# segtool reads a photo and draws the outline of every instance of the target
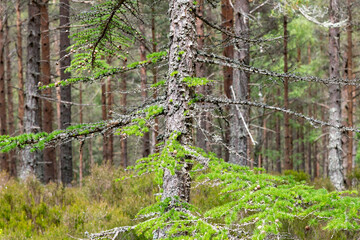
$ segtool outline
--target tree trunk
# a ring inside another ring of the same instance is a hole
[[[151,10],[152,16],[151,22],[152,36],[152,49],[153,53],[157,52],[157,43],[156,36],[155,13],[155,1],[153,0]],[[156,145],[158,144],[158,140],[157,140],[159,129],[159,125],[158,127],[159,122],[158,118],[155,118],[154,121],[154,125],[152,133],[153,133],[152,138],[152,142],[153,146],[152,148],[154,153],[158,152]],[[153,80],[153,84],[156,84],[157,82],[157,67],[155,66],[152,67]],[[157,97],[157,92],[155,89],[153,93],[153,98],[156,99]]]
[[[70,38],[69,40],[70,32],[70,6],[69,0],[60,0],[60,79],[63,81],[71,77],[69,72],[65,73],[65,69],[69,66],[71,61],[70,57],[67,53],[67,49],[70,45]],[[72,151],[72,142],[68,142],[61,145],[60,148],[61,175],[62,183],[66,185],[70,184],[73,179]],[[60,107],[60,117],[61,129],[64,129],[71,125],[71,104],[66,104],[63,102],[61,102]],[[71,102],[71,86],[69,85],[60,88],[61,101]]]
[[[106,91],[106,79],[102,79],[101,82],[101,102],[102,116],[102,120],[105,121],[107,120],[107,110]],[[103,155],[103,159],[102,163],[108,164],[108,138],[107,133],[106,131],[104,135],[103,133],[103,147],[102,151]]]
[[[122,95],[120,99],[120,103],[122,110],[121,108],[121,113],[125,115],[127,111],[126,112],[127,98],[127,85],[126,83],[127,75],[125,72],[121,74],[121,84],[120,88]],[[125,169],[128,165],[127,144],[127,140],[126,135],[122,135],[120,140],[121,150],[121,155],[122,165]],[[125,60],[124,62],[124,66],[126,66]]]
[[[233,32],[233,20],[234,16],[233,9],[231,5],[229,0],[221,0],[221,14],[222,28],[228,30],[226,31]],[[223,67],[224,87],[224,91],[227,98],[232,99],[230,87],[233,83],[233,69],[230,67]],[[226,45],[223,51],[223,55],[228,58],[233,59],[234,55],[234,45]],[[230,139],[230,126],[226,122],[225,127],[225,144],[229,147]],[[227,148],[225,148],[225,155],[224,159],[227,163],[230,157],[229,152]],[[222,41],[226,41],[230,38],[226,34],[222,33]],[[227,107],[227,112],[229,112],[229,107]],[[230,122],[230,119],[227,120]]]
[[[40,75],[42,84],[46,85],[50,84],[51,80],[50,55],[50,46],[49,25],[48,4],[48,0],[43,0],[40,6],[41,18],[41,66],[40,64],[41,71]],[[45,182],[47,183],[55,180],[56,176],[55,170],[56,160],[55,148],[51,147],[44,148],[44,160],[45,164],[44,168],[45,174]],[[43,131],[49,133],[53,131],[53,126],[52,126],[54,118],[53,115],[53,107],[51,101],[45,99],[43,102]],[[49,87],[42,92],[48,98],[52,98],[52,91]]]
[[[230,128],[230,143],[231,149],[235,152],[230,153],[230,157],[229,162],[245,166],[247,163],[247,133],[243,122],[239,116],[241,113],[246,122],[248,122],[248,107],[241,107],[239,114],[235,106],[231,106],[231,116],[232,116]],[[249,0],[236,0],[234,6],[235,24],[234,31],[237,36],[249,37]],[[238,100],[248,100],[248,91],[249,73],[239,69],[233,69],[233,86],[237,101]],[[238,39],[235,45],[234,59],[244,64],[249,65],[250,57],[249,52],[250,48],[249,43]]]
[[[0,135],[6,135],[7,133],[7,129],[6,98],[5,70],[4,53],[6,41],[4,32],[5,26],[4,18],[2,17],[6,15],[6,5],[3,1],[0,4],[0,113],[1,111],[0,118]],[[9,171],[8,158],[8,154],[4,153],[0,153],[1,166],[1,170],[4,171]]]
[[[28,14],[29,18],[28,23],[27,62],[27,69],[26,94],[24,122],[25,133],[36,133],[40,132],[40,125],[41,117],[38,85],[39,81],[40,63],[40,15],[39,2],[33,1],[29,1],[28,6]],[[31,147],[27,146],[23,151],[22,156],[22,162],[19,173],[22,180],[26,179],[30,175],[36,173],[43,182],[44,179],[40,168],[39,170],[39,165],[42,159],[42,153],[39,151],[30,152]]]
[[[25,99],[24,89],[23,68],[23,62],[22,57],[23,59],[22,40],[22,28],[21,11],[20,7],[21,5],[20,0],[16,0],[16,13],[17,19],[16,17],[17,38],[16,45],[17,52],[17,56],[18,62],[17,60],[18,67],[17,72],[18,70],[18,115],[19,129],[21,135],[24,131],[24,113]]]
[[[352,13],[351,8],[352,4],[352,0],[348,0],[347,2],[348,18],[349,24],[348,22],[347,31],[347,67],[347,78],[350,80],[354,79],[353,78],[352,67],[353,69],[353,57],[352,50],[353,46],[352,39]],[[352,130],[347,132],[348,137],[347,162],[347,185],[351,187],[351,183],[349,177],[352,171],[353,153],[353,134]],[[354,94],[355,90],[355,86],[347,86],[348,107],[347,111],[348,127],[353,127],[353,104],[355,95]]]
[[[287,170],[293,170],[292,150],[292,141],[290,123],[289,124],[290,119],[288,118],[290,118],[289,114],[284,113],[284,117],[285,139],[284,160],[284,168]],[[288,52],[287,47],[288,43],[287,18],[286,14],[283,18],[284,38],[284,73],[288,73]],[[284,79],[284,107],[285,109],[289,109],[289,101],[288,94],[289,92],[288,79],[286,76]]]
[[[83,154],[84,156],[83,148],[85,141],[86,140],[80,140],[79,153],[79,180],[80,188],[82,187],[83,173]],[[81,125],[83,122],[83,117],[82,92],[83,92],[82,88],[82,84],[80,81],[79,86],[79,102],[80,106],[79,113],[79,119]]]
[[[276,115],[275,123],[276,139],[276,149],[278,153],[276,161],[276,165],[277,171],[278,173],[282,173],[281,154],[281,120],[279,115]],[[277,90],[277,96],[280,96],[281,92],[279,87]],[[280,100],[277,101],[280,102]]]
[[[107,119],[111,119],[112,104],[113,102],[112,88],[111,81],[111,77],[108,77],[107,80],[107,108],[108,114]],[[113,165],[113,135],[111,131],[108,131],[107,134],[107,141],[108,139],[107,146],[107,162],[111,165]]]
[[[193,96],[193,89],[189,88],[182,80],[186,77],[191,77],[195,75],[196,41],[195,16],[190,13],[194,6],[192,0],[171,0],[169,3],[170,25],[170,45],[168,62],[169,68],[168,72],[167,87],[168,96],[167,97],[167,112],[165,117],[166,123],[165,135],[170,136],[176,133],[180,133],[176,139],[181,145],[192,145],[192,120],[190,116],[186,114],[192,108],[188,103]],[[174,171],[173,175],[169,169],[164,169],[162,200],[170,198],[170,202],[167,210],[175,209],[177,211],[181,210],[177,202],[181,201],[186,202],[190,202],[190,194],[191,178],[189,172],[192,166],[187,163],[184,158],[177,158],[177,167]],[[164,230],[159,230],[155,234],[154,238],[163,238],[168,237]],[[183,53],[179,59],[179,51]],[[173,74],[175,72],[178,74]]]
[[[344,179],[342,163],[342,156],[341,133],[338,128],[330,127],[329,132],[329,147],[328,145],[329,153],[329,173],[330,179],[333,184],[338,191],[344,189]],[[340,29],[333,27],[329,29],[329,43],[330,79],[340,79],[339,67],[340,69]],[[329,118],[329,122],[335,125],[341,125],[341,90],[340,85],[333,84],[329,86],[329,99],[330,103]],[[330,21],[333,23],[337,23],[339,21],[339,17],[340,13],[338,0],[330,0],[330,6],[329,10],[330,14]]]
[[[144,104],[147,98],[147,78],[146,67],[144,66],[140,68],[141,86],[142,91],[141,92],[142,100]],[[142,155],[143,157],[147,157],[150,153],[150,134],[149,132],[145,132],[143,136],[143,144]],[[144,41],[140,41],[140,61],[145,61],[146,59],[146,48],[145,43]],[[144,37],[145,40],[145,27],[143,23],[141,22],[139,27],[141,33]]]
[[[7,94],[7,103],[8,129],[8,133],[10,136],[14,136],[15,132],[14,110],[13,97],[12,73],[11,60],[9,45],[11,41],[10,40],[8,21],[6,19],[5,24],[6,44],[5,49],[6,55],[6,72]],[[9,154],[9,171],[10,175],[15,177],[17,173],[16,172],[16,154],[15,150],[11,150]]]
[[[196,132],[196,146],[201,148],[205,150],[206,148],[206,141],[204,132],[206,132],[206,113],[202,111],[204,109],[201,109],[201,111],[198,117],[198,124]],[[203,50],[205,38],[204,33],[204,25],[203,21],[199,18],[196,18],[196,24],[197,42],[198,50],[202,51]],[[196,77],[200,77],[201,78],[205,77],[205,63],[199,62],[197,63],[196,64]],[[197,6],[196,11],[197,15],[202,16],[203,16],[204,10],[204,0],[199,0]],[[200,94],[205,95],[205,91],[206,86],[199,86],[196,91]],[[202,103],[201,108],[206,107]]]
[[[307,160],[308,166],[308,173],[311,178],[312,179],[313,179],[312,176],[312,144],[309,139],[308,142],[308,152],[307,156],[308,162]],[[308,113],[309,117],[313,117],[311,105],[309,105],[308,108]],[[309,99],[312,99],[312,94],[311,87],[310,85],[308,89]],[[312,129],[312,127],[310,126],[308,126],[308,136],[310,136]]]

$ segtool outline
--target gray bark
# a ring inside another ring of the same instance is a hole
[[[38,88],[40,65],[40,14],[39,3],[35,1],[29,1],[28,6],[28,10],[29,18],[28,22],[27,53],[27,67],[25,88],[26,88],[25,108],[24,121],[24,127],[25,133],[36,133],[40,132],[40,124],[41,118],[40,105],[40,101],[37,95],[39,95]],[[19,174],[20,179],[25,180],[29,175],[40,174],[40,180],[43,176],[42,171],[38,171],[42,157],[42,153],[39,151],[30,152],[31,147],[27,146],[22,153],[22,159]]]
[[[244,125],[240,118],[235,106],[231,106],[231,112],[232,116],[230,128],[230,144],[232,151],[230,154],[229,162],[242,165],[246,165],[247,161],[247,133]],[[249,12],[249,0],[236,0],[234,4],[235,26],[234,31],[237,36],[243,36],[247,38],[249,37],[249,20],[248,16]],[[242,70],[238,69],[234,69],[233,76],[233,86],[237,100],[247,100],[248,96],[248,90],[249,74]],[[248,65],[250,60],[249,53],[249,43],[240,40],[235,44],[234,59],[247,65]],[[245,120],[247,121],[248,109],[246,106],[239,109]]]
[[[344,179],[342,161],[342,150],[341,133],[339,129],[337,128],[330,127],[329,132],[329,143],[328,147],[329,151],[329,176],[331,181],[335,187],[338,191],[344,189]],[[329,44],[330,78],[336,79],[340,79],[340,74],[339,70],[340,66],[340,28],[329,28]],[[333,84],[329,86],[329,100],[330,104],[329,115],[329,123],[336,125],[341,125],[341,90],[340,85]],[[339,21],[339,5],[338,0],[330,0],[330,22],[335,23]]]
[[[169,65],[169,74],[167,84],[167,90],[168,94],[167,98],[166,131],[166,136],[170,136],[174,133],[180,133],[177,139],[181,144],[185,145],[192,144],[192,120],[190,116],[184,113],[192,107],[188,103],[193,94],[193,90],[186,86],[182,81],[183,77],[194,76],[195,72],[196,44],[195,18],[191,11],[193,4],[193,0],[172,0],[169,2],[170,26],[170,34]],[[168,209],[174,208],[171,203],[175,201],[177,196],[182,201],[189,202],[190,198],[190,188],[191,180],[189,172],[191,165],[185,162],[185,159],[176,159],[178,167],[173,176],[169,169],[165,169],[163,179],[163,187],[162,200],[169,198],[172,200]],[[166,236],[165,230],[159,230],[154,233],[154,239]],[[183,54],[179,55],[180,50]],[[173,74],[176,70],[177,74]]]
[[[70,24],[70,11],[69,0],[61,0],[60,3],[60,68],[60,76],[61,80],[65,80],[71,77],[69,72],[65,73],[65,69],[69,66],[71,61],[69,56],[65,50],[70,46],[70,38],[69,40],[70,30],[69,26]],[[73,179],[73,175],[72,156],[72,146],[71,142],[61,144],[60,149],[61,175],[62,184],[70,184]],[[71,123],[71,104],[65,104],[62,102],[60,105],[60,125],[61,129],[67,128]],[[66,87],[61,87],[60,92],[61,99],[62,101],[71,102],[71,86],[64,86]]]
[[[168,106],[166,118],[166,135],[169,136],[176,131],[181,133],[177,140],[183,145],[192,144],[191,128],[192,118],[184,114],[191,107],[187,104],[190,100],[193,91],[182,82],[183,77],[194,76],[195,72],[195,66],[194,61],[196,54],[196,42],[195,17],[189,13],[194,1],[189,0],[173,0],[169,2],[170,22],[170,40],[171,44],[169,52],[169,74],[167,86],[168,97],[167,98]],[[165,170],[163,187],[164,191],[162,197],[163,199],[178,196],[185,201],[189,201],[190,197],[190,177],[188,171],[189,166],[185,163],[179,163],[184,165],[182,170],[176,171],[173,176],[169,170]],[[184,51],[184,52],[179,59],[179,51]],[[178,74],[171,74],[177,70]]]

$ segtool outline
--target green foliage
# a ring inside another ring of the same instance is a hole
[[[144,133],[149,131],[148,125],[147,122],[148,121],[153,118],[160,114],[164,111],[164,107],[162,106],[153,105],[145,109],[138,112],[138,114],[140,113],[144,113],[146,117],[142,118],[135,118],[131,121],[133,123],[118,130],[117,130],[116,134],[118,135],[125,134],[129,136],[133,135],[138,136],[143,136]]]
[[[286,170],[284,172],[285,177],[286,176],[291,176],[293,177],[295,181],[300,182],[304,182],[308,183],[310,182],[310,178],[309,174],[306,173],[302,171]]]
[[[103,121],[101,122],[86,124],[79,124],[70,126],[64,130],[56,130],[50,133],[43,132],[37,133],[29,133],[16,136],[12,137],[7,135],[0,135],[0,152],[8,152],[13,149],[17,148],[23,148],[27,146],[31,146],[31,151],[42,150],[44,149],[46,145],[51,143],[54,141],[58,141],[64,138],[73,137],[75,136],[80,137],[83,135],[87,135],[93,132],[97,132],[97,130],[105,127],[107,123]]]
[[[190,233],[185,238],[193,239],[199,237],[198,233],[203,234],[207,233],[208,238],[222,239],[231,236],[238,238],[250,237],[254,239],[262,239],[272,235],[280,235],[287,225],[300,219],[308,225],[317,226],[325,230],[338,231],[342,230],[353,231],[360,229],[359,221],[360,215],[357,209],[360,207],[360,202],[356,192],[329,192],[325,189],[318,189],[303,183],[310,179],[306,173],[291,171],[285,173],[289,176],[275,176],[263,173],[264,169],[256,169],[250,170],[249,168],[227,163],[217,158],[211,153],[207,154],[203,150],[189,146],[185,147],[176,140],[179,135],[174,133],[172,137],[165,145],[161,153],[152,155],[147,158],[140,160],[135,168],[139,175],[155,171],[157,183],[162,185],[162,177],[165,167],[173,174],[182,166],[185,161],[193,166],[190,173],[197,186],[201,183],[209,189],[215,186],[220,193],[213,199],[217,204],[201,210],[192,203],[188,205],[177,198],[161,200],[139,212],[142,217],[147,216],[152,216],[138,225],[137,231],[143,233],[150,239],[157,229],[165,229],[173,239],[185,232]],[[205,167],[195,160],[203,158],[209,159]]]
[[[209,83],[210,81],[211,83],[211,81],[205,78],[191,77],[186,77],[181,81],[185,82],[188,87],[192,87],[205,85]]]

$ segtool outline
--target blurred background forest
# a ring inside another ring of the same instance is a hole
[[[27,132],[26,114],[35,98],[39,107],[37,114],[38,132],[46,132],[86,123],[106,121],[138,109],[140,105],[153,100],[165,93],[162,84],[166,80],[167,64],[148,65],[135,63],[148,61],[147,55],[168,50],[168,1],[148,0],[138,1],[121,16],[118,24],[128,35],[111,36],[117,39],[109,46],[107,54],[95,56],[95,67],[88,64],[93,56],[82,54],[82,46],[94,47],[100,30],[89,30],[89,39],[85,41],[81,32],[93,23],[90,17],[95,5],[102,2],[82,0],[44,0],[30,1],[0,1],[0,121],[1,135],[16,136]],[[37,179],[32,178],[22,181],[15,180],[23,171],[21,150],[17,149],[1,154],[0,197],[0,239],[71,239],[73,235],[79,237],[85,232],[93,232],[124,225],[131,225],[138,210],[155,200],[154,194],[157,188],[152,176],[131,179],[121,183],[115,180],[129,174],[124,169],[135,164],[137,160],[159,151],[158,143],[164,138],[164,119],[160,117],[146,127],[148,131],[141,136],[131,136],[112,130],[106,130],[84,137],[78,137],[78,141],[66,141],[46,148],[36,163],[39,167],[36,171]],[[329,28],[334,27],[329,20],[329,1],[244,0],[248,5],[248,23],[245,37],[250,38],[247,65],[266,70],[270,74],[253,74],[249,71],[245,99],[294,111],[325,122],[329,121],[332,101],[328,87],[322,81],[331,81],[329,57]],[[275,109],[250,107],[245,110],[246,122],[250,132],[246,139],[246,156],[241,165],[264,168],[266,172],[277,175],[293,175],[297,181],[305,181],[317,188],[335,189],[329,178],[329,126],[320,126]],[[234,38],[229,37],[234,31],[234,11],[231,0],[208,1],[198,0],[196,11],[197,19],[196,23],[198,50],[234,59]],[[211,106],[204,104],[195,118],[198,127],[193,133],[196,146],[215,153],[218,157],[231,162],[236,154],[232,148],[232,108]],[[340,37],[339,54],[339,73],[341,78],[353,80],[358,74],[359,2],[349,0],[340,2],[336,15]],[[197,87],[197,92],[207,96],[232,98],[233,68],[207,63],[197,65],[197,76],[211,80],[209,85]],[[359,134],[352,131],[343,131],[341,159],[346,187],[356,189],[360,176],[360,163]],[[358,86],[338,84],[341,94],[341,125],[356,129],[359,122]],[[203,187],[192,192],[194,204],[203,209],[223,204],[211,196],[218,190]],[[295,236],[305,239],[329,239],[330,233],[317,229],[305,230],[300,222],[289,222],[287,226]],[[130,69],[98,80],[96,76],[111,66]],[[89,73],[88,80],[76,84],[63,86],[62,81]],[[277,78],[272,72],[301,75],[302,82],[290,77]],[[142,239],[130,231],[123,239]],[[335,233],[336,239],[347,239],[347,233]],[[106,24],[107,14],[97,20]],[[53,83],[53,88],[37,88]],[[37,11],[32,4],[39,6]]]

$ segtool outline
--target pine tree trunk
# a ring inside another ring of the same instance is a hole
[[[344,190],[344,179],[342,163],[342,156],[341,133],[339,129],[330,126],[329,131],[329,167],[329,173],[330,179],[333,184],[337,190]],[[333,27],[329,29],[329,44],[330,78],[335,79],[340,79],[340,74],[339,70],[340,66],[340,29]],[[329,86],[329,99],[330,103],[329,118],[329,122],[335,125],[341,125],[341,90],[340,85],[333,84]],[[330,6],[329,10],[330,14],[330,21],[333,23],[337,23],[339,19],[340,12],[338,0],[330,0]]]
[[[0,118],[0,135],[6,135],[7,133],[7,117],[6,110],[7,112],[6,105],[6,85],[5,80],[6,82],[5,73],[5,64],[4,60],[5,46],[5,41],[6,41],[4,32],[5,26],[4,18],[1,16],[5,16],[6,12],[6,6],[4,2],[1,2],[0,5],[0,60],[0,113],[1,111]],[[0,153],[0,157],[1,163],[0,163],[2,172],[3,171],[9,171],[8,158],[8,154],[4,153]]]
[[[312,144],[309,139],[308,142],[308,149],[307,147],[308,152],[307,157],[308,173],[311,178],[312,179],[313,179],[312,174]],[[308,113],[309,117],[313,117],[311,105],[309,105],[308,108]],[[308,89],[309,99],[312,99],[312,94],[311,87],[310,85]],[[312,127],[310,126],[308,126],[308,135],[309,137],[312,130]]]
[[[348,0],[347,2],[348,18],[349,23],[347,27],[347,63],[347,78],[350,80],[354,79],[353,78],[353,70],[352,72],[353,64],[353,57],[352,50],[353,46],[352,39],[352,13],[351,8],[352,4],[352,0]],[[351,183],[349,177],[352,171],[353,159],[353,134],[352,130],[347,132],[348,137],[347,162],[347,185],[351,187]],[[347,114],[348,124],[346,124],[350,127],[353,127],[353,104],[355,96],[354,94],[355,90],[355,86],[347,86],[348,105]]]
[[[82,187],[83,173],[83,154],[84,156],[83,148],[85,141],[86,140],[80,140],[79,155],[79,181],[80,187]],[[82,88],[82,84],[80,81],[79,86],[79,102],[80,106],[79,113],[79,119],[81,125],[83,122],[83,116],[82,95],[83,91]]]
[[[234,16],[233,9],[231,5],[229,0],[221,0],[221,14],[222,28],[228,30],[226,31],[233,32],[233,20]],[[230,87],[233,83],[233,69],[230,67],[223,67],[224,87],[224,91],[227,98],[232,99]],[[223,51],[223,55],[228,58],[233,59],[234,55],[234,45],[227,45]],[[225,143],[228,147],[230,143],[230,128],[229,124],[225,123]],[[230,157],[229,152],[227,148],[225,148],[225,155],[224,159],[227,163]],[[230,38],[226,34],[222,33],[222,40],[226,41]],[[229,106],[225,109],[229,112]],[[230,119],[227,120],[230,122]]]
[[[144,104],[147,98],[147,78],[146,67],[144,66],[140,68],[141,86],[142,91],[141,92],[142,100]],[[149,132],[145,132],[143,138],[143,144],[142,155],[143,157],[147,157],[150,153],[150,134]],[[145,61],[146,59],[146,48],[145,43],[144,41],[140,41],[140,61]],[[146,32],[145,31],[145,27],[143,23],[140,23],[140,26],[139,26],[141,34],[145,37]]]
[[[111,114],[113,101],[112,86],[111,81],[111,77],[108,77],[107,80],[107,109],[108,115],[107,119],[111,119]],[[107,162],[111,165],[113,165],[113,136],[112,132],[108,131],[107,134],[107,141],[108,139],[107,146]]]
[[[193,96],[193,89],[190,88],[182,81],[184,77],[195,76],[196,40],[195,17],[191,12],[194,6],[192,0],[171,0],[169,3],[170,25],[170,45],[168,61],[169,68],[168,72],[167,87],[168,96],[167,97],[167,112],[165,117],[166,123],[165,135],[170,136],[175,133],[180,133],[176,140],[181,144],[185,145],[189,145],[193,144],[192,137],[192,118],[185,113],[192,108],[188,103]],[[185,159],[177,159],[177,167],[173,175],[169,169],[164,169],[163,182],[163,186],[162,201],[170,197],[171,200],[167,209],[169,210],[174,209],[179,212],[179,205],[175,203],[179,201],[190,202],[190,196],[191,178],[189,172],[191,165],[186,163]],[[168,237],[164,230],[158,230],[154,236],[155,239]],[[179,60],[179,53],[181,50],[183,53]],[[177,74],[172,73],[177,72]]]
[[[230,153],[230,157],[229,162],[241,165],[247,165],[247,137],[247,133],[243,122],[239,116],[241,113],[246,122],[248,122],[248,107],[241,107],[239,114],[235,106],[231,106],[231,112],[230,139],[230,144],[231,148],[234,152]],[[234,12],[235,20],[234,31],[237,36],[249,37],[249,0],[236,0],[234,6]],[[233,69],[233,87],[237,100],[248,100],[248,91],[249,73],[239,69]],[[249,52],[250,48],[249,43],[238,39],[235,45],[234,59],[244,64],[249,65],[250,57]]]
[[[122,73],[121,76],[121,84],[120,88],[122,95],[120,99],[120,104],[122,109],[121,112],[122,114],[126,114],[127,98],[127,85],[126,83],[127,75],[126,73]],[[127,139],[125,134],[123,137],[122,135],[120,140],[121,150],[121,157],[122,165],[125,169],[128,165],[128,161],[127,146]],[[124,66],[126,66],[125,60],[124,62]]]
[[[29,1],[28,8],[28,14],[29,18],[28,22],[27,57],[27,80],[25,84],[26,90],[25,110],[24,121],[25,133],[36,133],[40,132],[40,124],[41,118],[39,92],[38,88],[40,67],[40,15],[39,2],[33,1]],[[43,174],[39,165],[42,164],[42,153],[39,151],[30,152],[31,147],[29,146],[23,150],[22,157],[22,161],[19,173],[22,180],[26,179],[28,176],[36,173],[42,182],[43,180]]]
[[[199,115],[199,119],[197,120],[198,124],[198,128],[196,131],[196,143],[197,147],[199,147],[203,149],[206,149],[206,141],[204,133],[205,130],[206,132],[206,113],[202,111]],[[199,18],[196,18],[196,24],[197,42],[198,50],[202,51],[203,50],[205,38],[204,33],[204,25],[203,21]],[[205,77],[205,63],[199,62],[197,63],[196,64],[196,77],[200,77],[201,78]],[[202,16],[203,16],[204,10],[204,0],[199,0],[197,6],[196,11],[197,15]],[[206,95],[205,86],[201,86],[197,87],[197,91],[199,94]],[[204,104],[200,107],[205,107]]]
[[[157,48],[156,31],[156,27],[155,22],[156,24],[155,13],[155,1],[153,0],[151,10],[152,17],[151,21],[152,37],[152,51],[153,53],[157,52]],[[158,127],[159,122],[158,118],[155,118],[154,121],[154,125],[152,133],[152,141],[153,147],[152,145],[153,153],[159,152],[158,151],[156,145],[158,144],[158,140],[157,140],[159,129],[159,125]],[[153,84],[156,84],[157,82],[157,70],[156,66],[153,66],[152,68],[153,80]],[[153,93],[153,98],[156,99],[157,97],[157,92],[155,89]]]
[[[284,166],[285,170],[293,170],[292,151],[292,141],[290,123],[289,124],[290,119],[288,118],[290,118],[289,114],[284,113],[284,117],[285,139],[284,160]],[[287,47],[288,43],[287,18],[286,14],[283,18],[284,38],[284,72],[287,73],[288,71],[288,52]],[[289,101],[288,92],[289,94],[288,78],[284,77],[284,107],[285,109],[289,109]]]
[[[102,120],[105,121],[107,120],[107,103],[106,98],[107,100],[106,93],[106,79],[102,79],[101,84],[101,102],[102,116]],[[102,151],[103,155],[103,159],[102,163],[104,164],[108,164],[108,136],[106,131],[104,135],[103,133],[103,147]]]
[[[19,130],[21,135],[24,131],[24,116],[25,96],[24,88],[23,67],[23,63],[22,36],[22,29],[21,10],[20,8],[21,4],[20,0],[16,0],[16,20],[17,36],[16,47],[17,51],[18,79],[18,114]]]
[[[279,115],[277,115],[275,121],[276,140],[276,149],[278,153],[277,159],[276,160],[276,164],[277,172],[280,173],[282,172],[281,155],[281,120]],[[279,87],[277,90],[277,96],[280,96],[281,92]],[[280,102],[279,100],[278,102]]]
[[[47,0],[43,0],[41,6],[40,4],[41,20],[41,71],[40,75],[42,84],[46,85],[50,84],[51,80],[50,57],[50,44],[49,27],[48,4]],[[54,181],[56,177],[55,172],[56,159],[55,148],[51,147],[44,148],[45,176],[45,182]],[[43,131],[49,133],[53,131],[53,127],[52,126],[54,118],[53,115],[53,107],[51,101],[45,99],[43,102]],[[52,98],[52,90],[49,88],[42,91],[46,98]]]
[[[69,0],[60,0],[60,77],[62,81],[70,78],[70,72],[65,73],[65,69],[69,66],[71,61],[70,57],[67,53],[67,49],[70,45],[70,38],[69,40],[70,32],[70,6]],[[70,184],[73,179],[72,149],[72,142],[68,142],[61,145],[60,148],[61,175],[62,183],[66,185]],[[61,129],[64,129],[71,125],[71,104],[67,104],[63,102],[61,102],[60,107],[60,119]],[[71,102],[71,87],[68,85],[60,88],[61,101],[69,102]]]
[[[9,28],[7,19],[6,18],[5,24],[6,44],[5,49],[6,55],[6,72],[7,94],[7,103],[8,129],[8,133],[10,136],[14,136],[15,132],[14,116],[13,93],[12,74],[11,59],[9,45],[11,41],[10,42]],[[9,154],[9,171],[10,175],[15,177],[17,173],[16,172],[16,154],[15,150],[11,150]]]

